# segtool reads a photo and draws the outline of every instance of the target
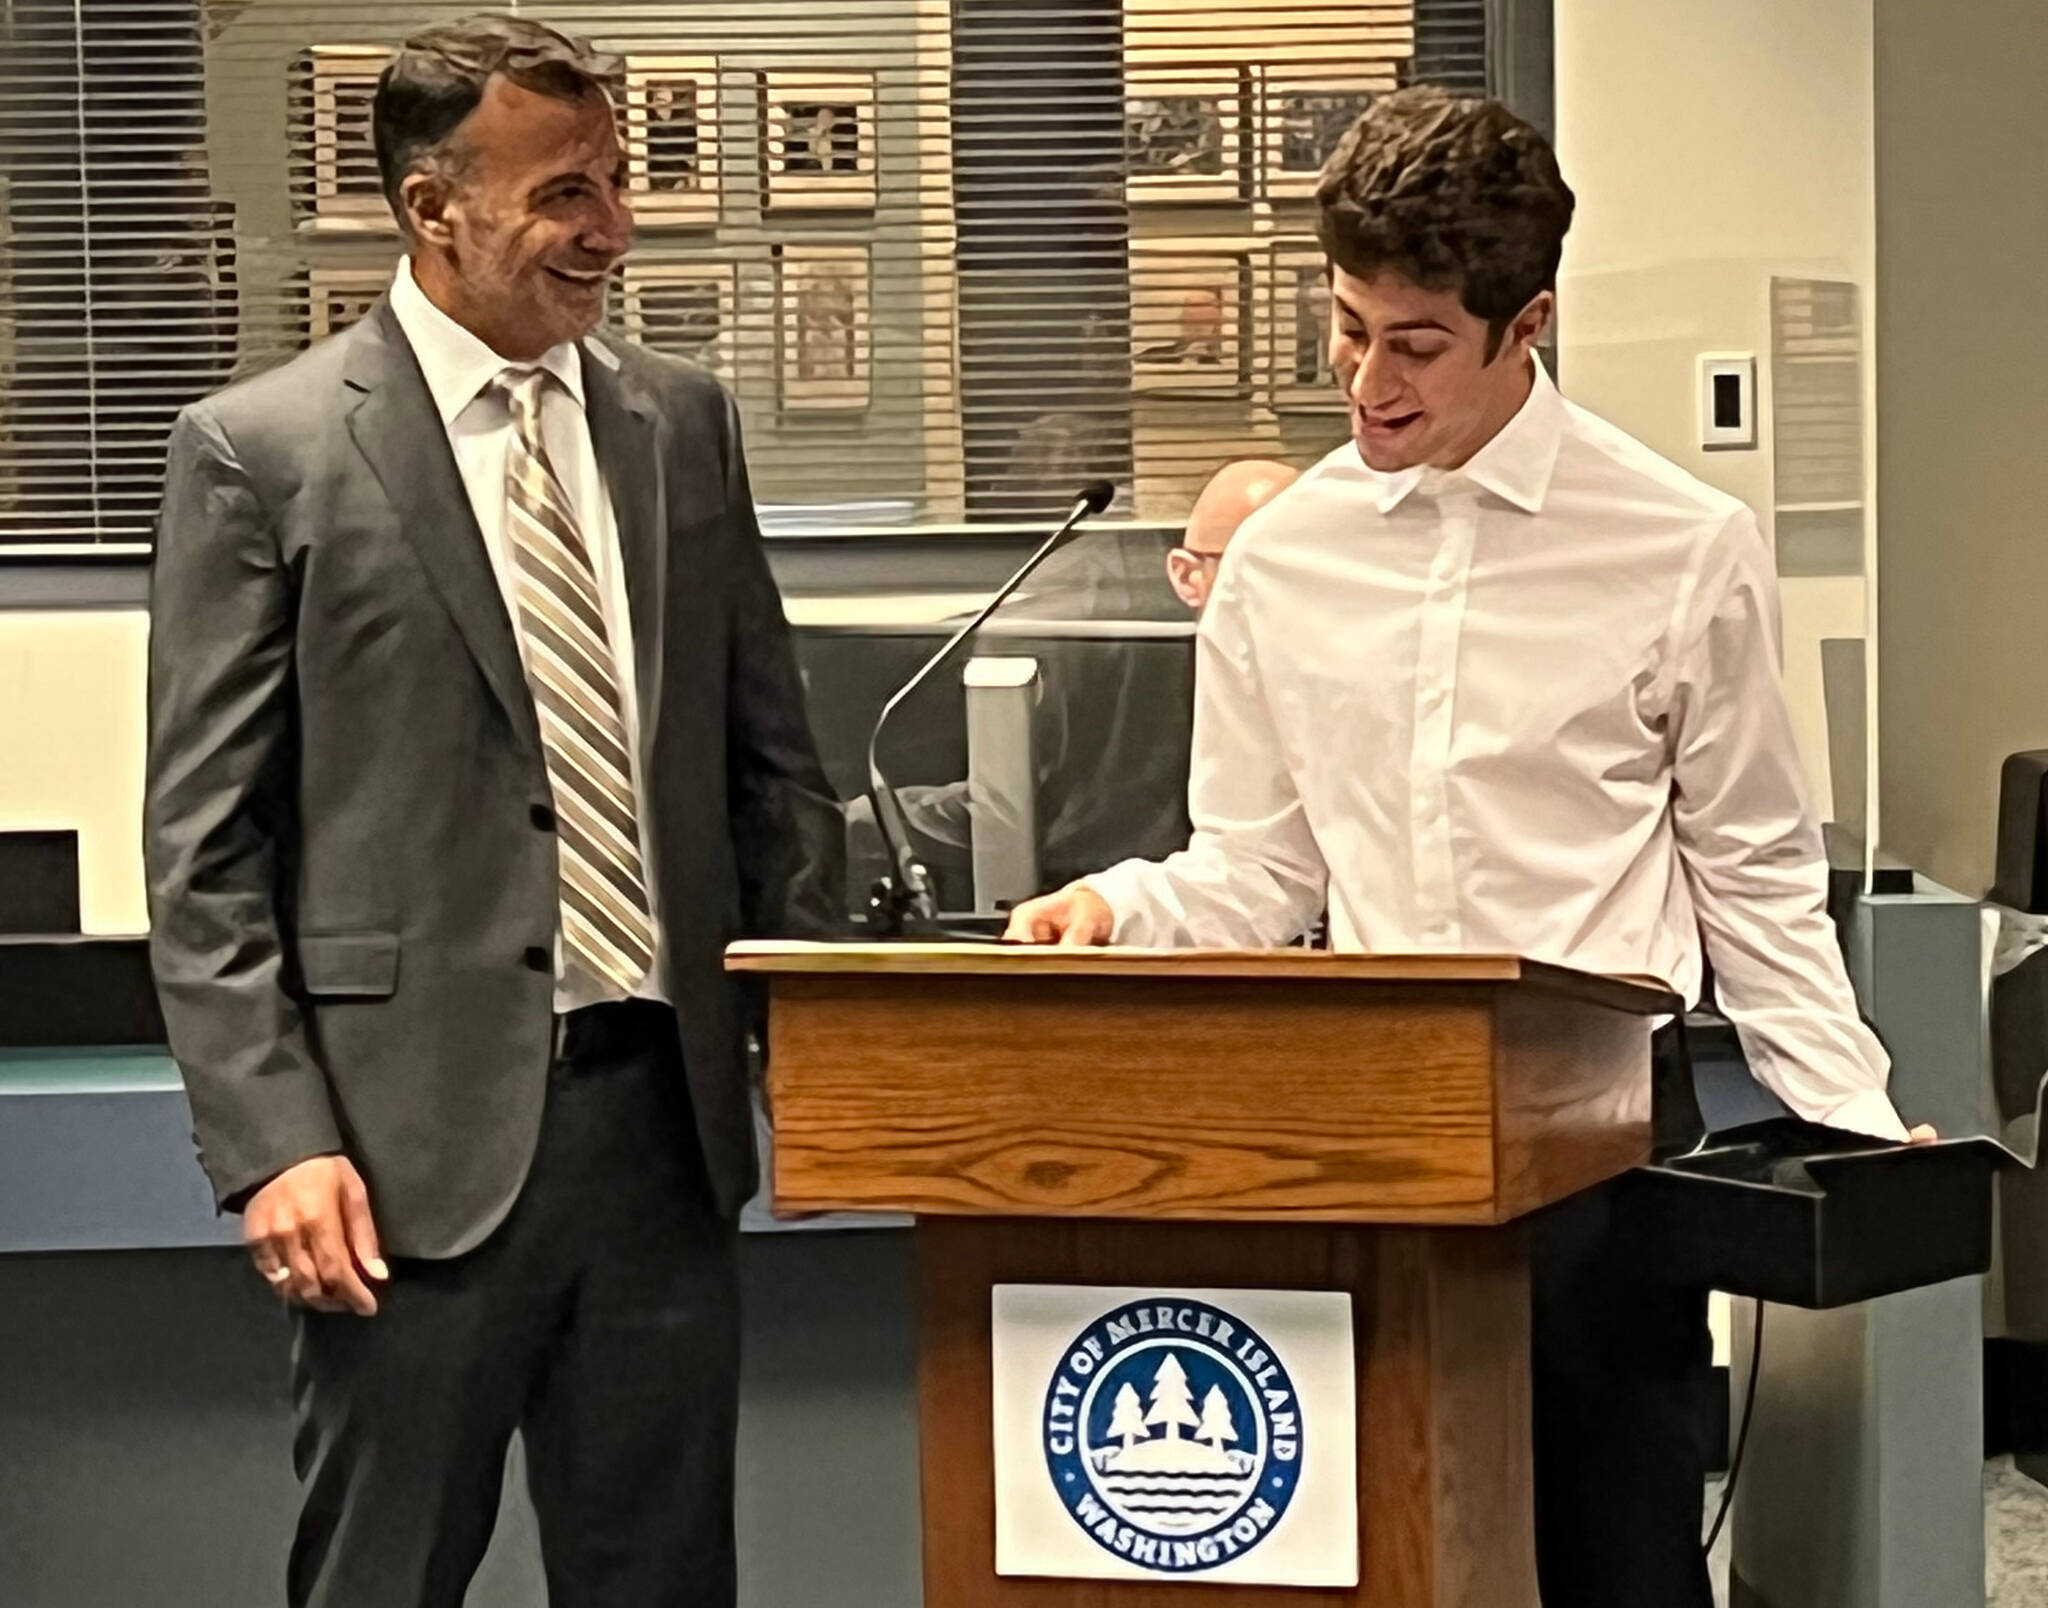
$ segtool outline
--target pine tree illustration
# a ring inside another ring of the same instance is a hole
[[[1144,1422],[1164,1426],[1168,1440],[1179,1440],[1178,1427],[1196,1428],[1201,1421],[1193,1410],[1192,1394],[1186,1374],[1176,1355],[1169,1351],[1156,1372],[1151,1397],[1151,1405]]]
[[[1200,1425],[1196,1432],[1195,1439],[1209,1442],[1220,1453],[1225,1442],[1236,1442],[1239,1438],[1234,1425],[1228,1402],[1218,1385],[1212,1385],[1204,1398]]]
[[[1129,1451],[1135,1441],[1145,1439],[1147,1435],[1144,1412],[1135,1388],[1127,1381],[1120,1386],[1114,1401],[1111,1421],[1108,1427],[1108,1435],[1113,1438],[1121,1437],[1124,1451]]]

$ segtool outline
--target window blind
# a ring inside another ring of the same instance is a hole
[[[1771,282],[1775,505],[1781,512],[1859,508],[1864,496],[1862,324],[1858,286],[1852,282],[1773,278]]]
[[[1853,282],[1774,277],[1770,282],[1773,529],[1780,572],[1787,575],[1858,575],[1865,569],[1864,340],[1860,288]]]
[[[1016,524],[1064,508],[1078,483],[1108,474],[1126,518],[1175,522],[1214,465],[1247,454],[1307,461],[1343,438],[1343,409],[1328,380],[1310,185],[1328,146],[1371,97],[1418,80],[1484,90],[1490,49],[1487,0],[734,0],[670,7],[561,3],[524,9],[625,57],[618,91],[640,238],[610,300],[615,328],[710,368],[734,391],[746,422],[755,491],[769,529],[850,530]],[[6,35],[0,82],[0,552],[136,550],[148,543],[169,419],[183,403],[347,327],[387,285],[401,245],[378,191],[369,130],[370,90],[393,45],[418,26],[467,14],[474,4],[251,0],[0,0]]]

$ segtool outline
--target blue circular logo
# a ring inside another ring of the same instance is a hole
[[[1178,1298],[1149,1298],[1124,1304],[1099,1318],[1078,1336],[1055,1371],[1044,1402],[1043,1437],[1051,1480],[1070,1516],[1106,1550],[1140,1567],[1179,1575],[1211,1569],[1257,1546],[1279,1523],[1294,1495],[1301,1467],[1302,1428],[1296,1391],[1276,1351],[1242,1319],[1207,1303]]]

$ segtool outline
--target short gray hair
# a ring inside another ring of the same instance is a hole
[[[588,42],[530,19],[499,14],[480,14],[410,36],[379,79],[372,114],[373,136],[383,193],[402,226],[406,221],[401,189],[404,178],[443,149],[453,132],[479,106],[491,77],[502,76],[525,89],[573,102],[591,93],[609,95],[622,72],[619,57],[595,50]]]

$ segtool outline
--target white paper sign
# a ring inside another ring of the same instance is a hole
[[[1008,1575],[1352,1587],[1359,1578],[1354,1354],[1350,1297],[1344,1293],[998,1284],[992,1291],[996,1572]]]

